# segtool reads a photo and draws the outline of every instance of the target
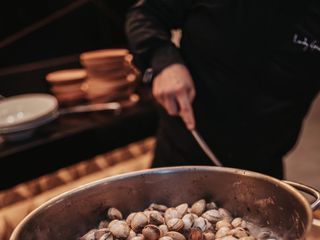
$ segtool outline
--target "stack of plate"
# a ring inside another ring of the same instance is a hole
[[[84,89],[84,84],[87,77],[87,72],[83,69],[66,69],[68,70],[63,70],[50,73],[46,76],[46,80],[50,83],[52,92],[58,100],[60,104],[65,105],[72,105],[77,104],[82,102],[86,99],[86,95]]]
[[[55,97],[48,94],[25,94],[12,97],[10,97],[0,101],[0,134],[5,140],[12,141],[23,140],[30,137],[33,133],[36,128],[41,126],[54,120],[59,115],[58,110],[58,103]]]
[[[84,53],[80,55],[81,64],[86,68],[88,75],[86,90],[88,99],[93,102],[108,102],[117,101],[121,102],[130,100],[131,97],[135,90],[137,79],[137,74],[131,64],[132,58],[127,49],[109,49],[105,50],[101,50]]]

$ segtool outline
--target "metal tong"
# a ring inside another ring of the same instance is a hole
[[[111,102],[109,103],[101,103],[95,104],[83,105],[72,107],[66,108],[59,110],[59,115],[62,115],[76,113],[94,112],[101,111],[105,111],[110,110],[117,111],[121,110],[122,107],[120,103],[115,102]]]
[[[203,151],[207,156],[216,166],[223,167],[222,163],[220,162],[211,150],[203,138],[200,134],[196,129],[192,130],[191,129],[191,133],[198,144]]]

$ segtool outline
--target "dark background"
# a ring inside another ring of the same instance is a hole
[[[124,22],[126,13],[128,9],[137,0],[88,0],[86,3],[65,15],[43,27],[4,47],[0,48],[0,94],[6,96],[10,96],[23,93],[40,92],[48,92],[48,86],[44,80],[45,76],[48,72],[60,69],[74,67],[80,67],[78,60],[78,55],[84,51],[106,48],[110,48],[127,47],[126,38],[124,32]],[[69,6],[69,5],[81,0],[9,0],[2,3],[0,9],[0,42],[18,32],[36,23],[40,22],[48,16]]]
[[[109,47],[121,47],[126,46],[126,42],[123,29],[124,17],[129,6],[133,4],[136,0],[91,0],[66,15],[10,45],[0,50],[1,58],[0,66],[3,67],[67,55],[76,54],[88,50]],[[57,11],[79,0],[9,0],[1,4],[0,13],[0,40],[21,30]]]

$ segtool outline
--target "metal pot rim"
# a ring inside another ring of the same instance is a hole
[[[153,174],[165,174],[169,173],[190,172],[204,171],[213,172],[224,172],[246,176],[261,179],[272,183],[291,193],[304,207],[306,211],[307,215],[307,223],[305,227],[305,233],[309,232],[311,228],[312,222],[313,217],[312,212],[310,205],[306,199],[298,190],[282,181],[273,177],[259,173],[251,171],[240,169],[223,167],[207,166],[179,166],[177,167],[170,167],[156,168],[143,170],[120,174],[115,176],[107,177],[75,188],[59,195],[53,198],[42,204],[26,216],[18,225],[15,229],[10,238],[10,240],[15,240],[26,223],[35,216],[57,202],[59,202],[68,197],[72,195],[99,185],[109,184],[113,182],[137,176]]]

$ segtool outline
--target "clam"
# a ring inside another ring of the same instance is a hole
[[[129,226],[131,225],[131,222],[133,218],[136,213],[137,212],[133,212],[131,213],[127,216],[126,221]]]
[[[245,228],[247,228],[247,221],[243,220],[242,221],[240,227]]]
[[[216,240],[238,240],[238,239],[230,235],[231,236],[225,236],[221,238],[216,238]]]
[[[113,220],[108,224],[108,228],[109,228],[113,225],[117,223],[119,220]]]
[[[144,213],[140,212],[139,212],[135,214],[132,219],[131,222],[130,227],[131,225],[132,230],[136,232],[140,232],[148,223],[148,219],[146,215]]]
[[[209,231],[208,232],[204,232],[203,234],[204,240],[215,240],[215,234],[213,232]]]
[[[184,230],[188,231],[189,230],[190,230],[193,224],[195,219],[199,217],[198,216],[194,214],[189,213],[185,215],[184,215],[182,219],[182,220],[184,224]]]
[[[238,227],[236,228],[231,230],[232,235],[237,238],[240,238],[249,236],[249,233],[244,228]]]
[[[229,222],[228,220],[224,219],[219,221],[216,223],[216,228],[217,230],[223,227],[228,227],[230,230],[232,227],[232,226]]]
[[[143,213],[147,216],[148,220],[151,213],[153,210],[147,210],[149,209],[143,211]]]
[[[173,231],[178,232],[182,231],[184,227],[184,223],[182,219],[177,218],[173,218],[171,219],[166,223],[168,227],[169,231]]]
[[[243,221],[242,218],[241,218],[237,217],[239,218],[234,218],[231,222],[231,224],[234,228],[239,227],[241,226]]]
[[[129,236],[130,232],[130,229],[128,225],[125,221],[121,220],[119,220],[113,224],[110,227],[109,225],[109,229],[113,236],[118,239],[125,239]]]
[[[200,199],[202,200],[199,200],[193,204],[191,208],[191,212],[197,214],[199,216],[201,216],[205,210],[206,206],[206,201],[204,199]]]
[[[160,230],[161,234],[161,236],[165,236],[168,231],[169,231],[167,225],[163,224],[159,226],[158,226]]]
[[[107,214],[109,219],[112,220],[116,220],[114,219],[121,220],[123,218],[122,215],[122,213],[116,208],[111,207],[110,209],[109,207]]]
[[[178,205],[176,208],[176,209],[179,215],[179,218],[181,218],[187,213],[188,209],[188,204],[186,203],[185,203]]]
[[[138,237],[138,235],[134,237],[130,240],[144,240],[144,236],[143,235],[139,235]]]
[[[223,227],[219,229],[216,233],[216,238],[220,238],[224,237],[228,235],[231,235],[230,228],[226,227]]]
[[[196,227],[195,228],[191,228],[188,238],[188,240],[203,240],[204,236],[203,237],[203,232],[200,228]]]
[[[94,235],[97,230],[98,229],[93,229],[91,230],[87,233],[81,237],[80,238],[79,240],[95,240],[95,236]]]
[[[238,240],[256,240],[256,238],[252,236],[246,236],[248,237],[243,237]]]
[[[175,218],[179,218],[179,216],[178,211],[174,208],[168,208],[165,212],[164,216],[165,222],[168,222],[170,219]]]
[[[227,210],[223,208],[219,208],[218,210],[220,214],[223,219],[229,219],[227,220],[232,221],[232,217],[230,212]]]
[[[170,237],[168,236],[164,236],[159,239],[160,240],[174,240]]]
[[[217,208],[216,202],[207,202],[203,199],[196,201],[190,208],[187,203],[183,203],[175,207],[168,208],[167,206],[153,203],[146,209],[142,212],[134,212],[129,214],[124,221],[121,211],[111,206],[107,211],[108,219],[99,222],[98,229],[92,229],[78,240],[170,240],[186,240],[186,236],[190,240],[251,240],[264,239],[277,240],[271,237],[271,232],[267,229],[259,229],[259,236],[256,238],[251,236],[247,226],[253,224],[238,217],[234,219],[229,211],[223,208]]]
[[[164,205],[152,203],[153,204],[150,204],[149,208],[150,210],[154,210],[162,212],[165,212],[166,211],[168,207]]]
[[[101,221],[100,222],[98,228],[98,229],[107,228],[109,224],[109,222],[105,220]]]
[[[181,233],[173,231],[168,231],[170,232],[167,232],[166,236],[168,236],[172,238],[174,240],[186,240],[186,238]]]
[[[101,228],[103,229],[100,229],[96,231],[95,230],[94,237],[95,239],[99,239],[104,235],[110,236],[110,235],[112,236],[109,230],[105,228]]]
[[[160,212],[158,211],[151,211],[149,215],[149,223],[152,224],[156,225],[160,225],[164,223],[164,219]]]
[[[143,228],[142,233],[145,239],[148,240],[158,240],[160,237],[160,230],[157,226],[149,224],[150,225],[147,225]]]
[[[112,234],[108,233],[103,234],[100,238],[96,238],[96,240],[113,240],[113,238]]]
[[[215,223],[220,220],[222,219],[221,215],[218,210],[212,209],[213,210],[209,210],[202,214],[202,217],[206,219],[211,223]]]
[[[212,226],[210,222],[206,219],[202,217],[199,217],[195,219],[193,224],[192,227],[193,228],[198,228],[202,230],[200,231],[204,231],[203,232],[207,230]]]
[[[207,210],[218,209],[218,208],[215,202],[210,202],[206,204],[206,208]]]
[[[129,235],[127,239],[128,240],[130,240],[134,238],[135,236],[136,238],[136,234],[131,228],[129,234]]]

